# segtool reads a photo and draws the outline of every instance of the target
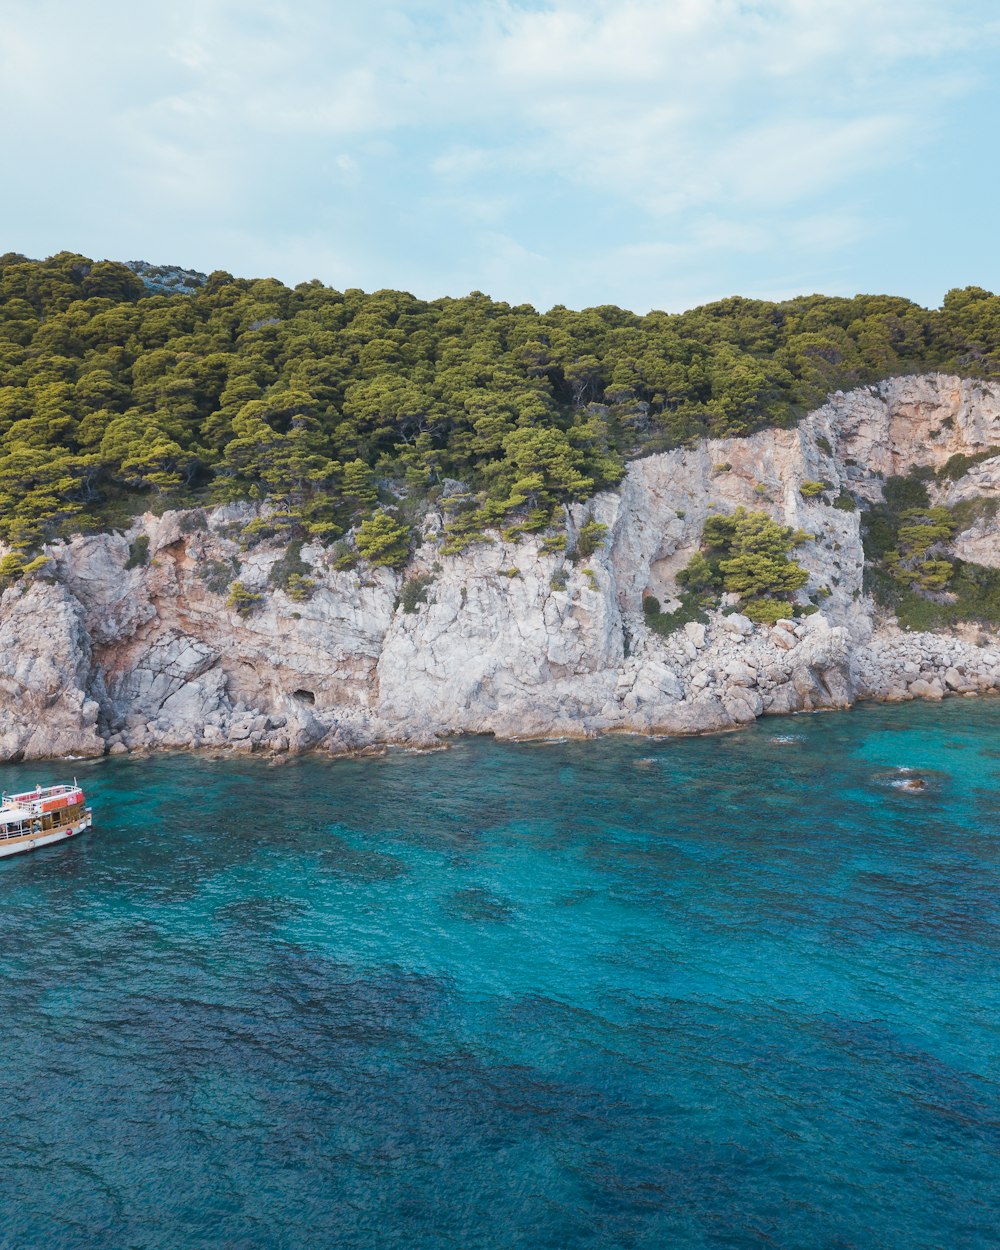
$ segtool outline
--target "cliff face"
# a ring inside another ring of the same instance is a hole
[[[268,575],[281,550],[264,545],[243,553],[226,533],[241,509],[218,508],[203,525],[196,514],[146,515],[125,535],[86,537],[50,548],[58,578],[6,590],[0,603],[0,754],[5,759],[195,746],[284,751],[319,745],[336,753],[387,741],[426,745],[451,732],[488,732],[503,736],[576,735],[615,730],[679,733],[725,728],[768,713],[850,705],[855,699],[931,697],[1000,688],[999,640],[973,627],[947,634],[903,634],[863,596],[860,516],[802,496],[801,483],[823,479],[874,503],[881,498],[882,477],[1000,445],[1000,387],[930,375],[836,396],[791,431],[765,431],[747,439],[716,441],[634,462],[619,489],[569,511],[571,530],[590,516],[609,525],[609,540],[582,567],[541,551],[538,540],[481,545],[455,557],[438,554],[438,517],[426,517],[424,540],[403,576],[386,570],[336,572],[322,548],[303,549],[317,589],[306,603],[268,587]],[[830,589],[820,614],[771,628],[722,614],[662,640],[644,626],[642,596],[652,592],[668,607],[676,591],[675,575],[695,551],[706,517],[743,504],[816,536],[795,553],[810,575],[808,590]],[[937,493],[941,502],[1000,494],[1000,457],[993,457]],[[996,519],[980,519],[955,542],[958,554],[982,564],[1000,566],[1000,531]],[[261,607],[245,618],[227,608],[218,570],[239,559],[241,583],[265,595]],[[408,613],[396,603],[404,579],[427,575],[426,601]],[[142,533],[149,538],[150,564],[128,570],[129,544]]]

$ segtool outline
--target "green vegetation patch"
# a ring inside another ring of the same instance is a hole
[[[262,595],[247,588],[243,583],[237,581],[232,583],[227,600],[227,607],[235,610],[240,615],[244,617],[248,616],[262,604],[263,600]]]
[[[973,466],[1000,455],[1000,447],[992,446],[980,452],[969,454],[957,453],[951,456],[938,472],[938,477],[943,480],[959,481]]]
[[[680,605],[674,612],[663,613],[659,600],[654,596],[646,596],[643,600],[643,612],[647,626],[661,636],[668,636],[691,622],[708,623],[705,596],[690,592],[683,592],[680,596]]]
[[[358,554],[372,565],[399,568],[408,561],[410,550],[410,529],[389,511],[379,511],[362,523],[357,534],[356,543]]]
[[[690,621],[707,621],[706,610],[717,607],[723,593],[739,595],[739,610],[756,622],[772,623],[797,611],[790,597],[808,582],[808,572],[790,558],[790,552],[811,536],[803,531],[780,525],[765,513],[739,508],[732,515],[711,517],[705,522],[700,548],[676,578],[682,589],[680,607],[671,613],[663,613],[656,598],[648,595],[642,602],[647,623],[656,632],[667,635]]]
[[[283,590],[294,600],[304,602],[311,598],[316,584],[309,575],[312,567],[301,558],[301,551],[304,544],[300,538],[289,542],[284,554],[272,566],[269,572],[268,580],[270,585]]]
[[[314,281],[290,288],[273,279],[240,279],[218,270],[196,289],[152,294],[128,267],[64,252],[40,262],[10,253],[0,257],[0,540],[24,554],[71,532],[126,526],[136,513],[241,500],[268,501],[274,538],[334,541],[400,503],[407,525],[446,481],[462,484],[465,498],[444,504],[444,552],[458,552],[494,527],[512,534],[548,530],[562,505],[617,482],[629,457],[690,445],[702,437],[742,436],[769,426],[790,426],[831,391],[896,375],[940,368],[982,377],[1000,376],[1000,299],[977,287],[951,292],[937,311],[892,296],[806,297],[780,302],[728,299],[683,313],[637,315],[613,306],[542,312],[475,293],[461,299],[420,300],[403,291],[337,291]],[[403,545],[392,540],[383,553],[369,530],[374,561],[394,563]]]
[[[980,519],[995,516],[998,501],[987,498],[967,499],[952,507],[931,504],[927,486],[929,470],[918,468],[906,476],[886,479],[883,503],[868,510],[863,517],[863,537],[866,562],[866,587],[882,606],[892,610],[905,628],[928,630],[951,626],[964,621],[978,621],[987,625],[1000,626],[1000,571],[956,558],[951,545],[953,538]]]
[[[239,571],[239,567],[236,561],[231,559],[207,559],[199,566],[199,575],[208,590],[214,594],[221,595],[225,594]]]
[[[833,501],[833,507],[839,510],[847,512],[854,512],[857,508],[857,503],[853,495],[846,490],[842,488]]]
[[[823,481],[805,480],[800,485],[800,494],[806,498],[813,498],[820,495],[827,489],[829,484]]]
[[[428,590],[434,583],[434,574],[421,574],[405,580],[401,589],[398,602],[405,614],[412,614],[416,612],[419,605],[428,603]]]
[[[149,536],[141,534],[129,545],[129,553],[125,565],[127,570],[146,566],[149,562]]]
[[[590,558],[603,544],[609,532],[607,525],[590,519],[583,523],[578,531],[573,552],[573,560]]]

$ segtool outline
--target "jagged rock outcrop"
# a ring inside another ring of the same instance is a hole
[[[8,760],[31,759],[57,755],[93,756],[104,752],[104,742],[97,732],[99,704],[87,691],[91,670],[91,649],[78,602],[60,585],[33,584],[22,593],[6,592],[0,617],[0,757]]]
[[[250,506],[139,519],[129,533],[84,537],[50,548],[56,576],[6,590],[0,606],[0,757],[13,758],[171,748],[289,751],[318,746],[338,753],[389,741],[425,745],[457,732],[521,736],[584,735],[617,730],[662,733],[702,732],[744,724],[763,714],[848,706],[857,698],[899,699],[979,692],[1000,687],[999,641],[974,627],[945,634],[908,634],[880,618],[864,592],[859,512],[838,510],[825,500],[842,488],[869,502],[880,499],[883,476],[1000,446],[1000,388],[932,375],[901,379],[833,398],[795,428],[718,441],[633,462],[620,488],[567,511],[571,531],[591,516],[609,526],[608,542],[581,567],[542,550],[539,540],[481,545],[452,558],[440,555],[434,514],[428,516],[423,543],[403,576],[386,570],[338,572],[319,546],[302,550],[317,587],[308,602],[297,602],[268,583],[280,549],[263,544],[244,553],[230,535]],[[651,592],[669,609],[676,593],[676,574],[696,548],[707,516],[745,505],[814,535],[795,555],[811,576],[805,592],[822,595],[822,613],[766,628],[732,612],[660,639],[646,628],[641,599]],[[1000,456],[977,463],[957,482],[932,486],[942,502],[1000,494]],[[1000,565],[1000,537],[995,518],[981,517],[956,542],[957,552],[980,563]],[[225,586],[239,564],[240,583],[264,596],[260,607],[245,618],[226,606]],[[425,601],[408,613],[397,601],[404,578],[430,578]],[[149,540],[149,564],[130,568],[130,544],[142,534]],[[803,481],[831,482],[824,499],[802,496]]]
[[[154,294],[193,294],[206,284],[206,275],[198,271],[167,265],[157,265],[141,260],[125,262],[125,266],[140,278],[148,290]]]

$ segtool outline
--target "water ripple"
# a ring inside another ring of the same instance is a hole
[[[0,1128],[0,1250],[367,1248],[374,1250],[658,1250],[693,1247],[983,1250],[996,1245],[1000,1144],[1000,701],[856,710],[707,739],[546,743],[546,750],[468,740],[445,752],[333,763],[303,758],[281,766],[178,756],[75,764],[96,806],[99,827],[87,839],[0,863],[0,1009],[5,1043]],[[34,785],[43,768],[0,767],[5,789]],[[915,776],[927,782],[918,793],[892,784]]]

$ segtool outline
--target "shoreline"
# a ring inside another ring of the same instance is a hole
[[[974,692],[948,692],[940,697],[917,695],[906,698],[882,698],[863,694],[847,705],[833,705],[778,712],[766,712],[750,721],[694,730],[665,731],[661,729],[607,728],[588,732],[513,736],[487,731],[479,732],[460,730],[426,743],[409,740],[378,740],[360,747],[335,750],[316,743],[293,750],[246,750],[218,745],[190,747],[146,746],[115,753],[108,751],[91,755],[66,755],[0,760],[0,765],[16,767],[49,763],[95,763],[104,759],[145,760],[165,756],[189,756],[220,762],[251,760],[277,766],[307,757],[325,757],[331,762],[381,759],[394,755],[429,755],[454,749],[465,741],[489,739],[501,745],[556,746],[570,743],[595,742],[608,738],[634,738],[651,742],[657,742],[740,733],[766,720],[784,722],[798,717],[831,714],[847,714],[866,707],[899,706],[911,703],[932,704],[949,703],[956,699],[1000,700],[1000,688]]]

